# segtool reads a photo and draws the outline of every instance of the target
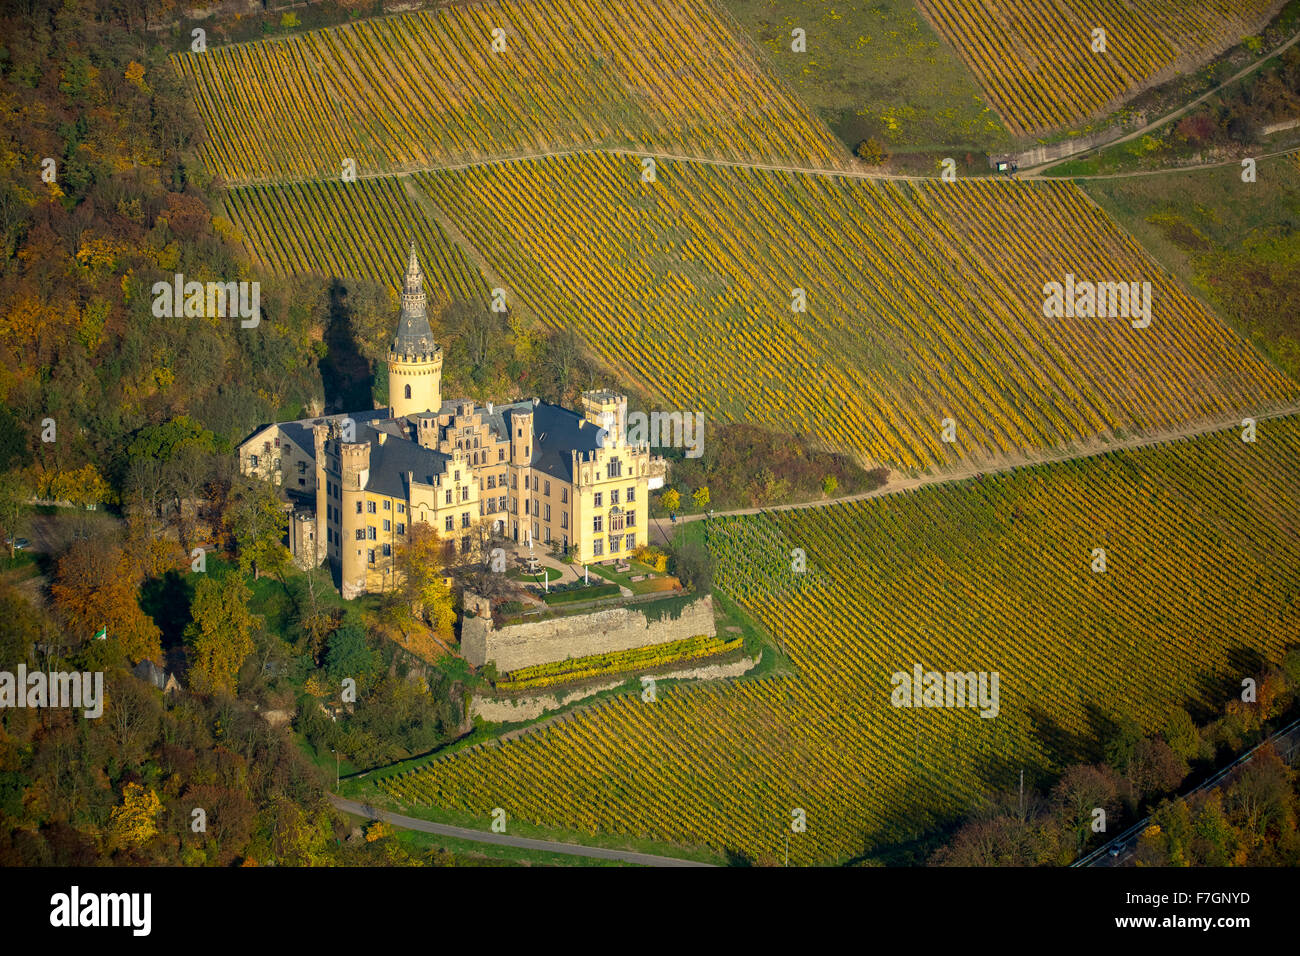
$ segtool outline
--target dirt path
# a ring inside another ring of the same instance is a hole
[[[347,799],[331,793],[328,797],[332,805],[338,810],[373,820],[381,820],[397,827],[475,842],[582,857],[610,860],[645,866],[705,867],[713,864],[651,854],[515,836],[437,823],[384,811],[370,805]]]
[[[1148,124],[1118,138],[1083,149],[1022,171],[1029,178],[1036,178],[1044,171],[1068,160],[1077,158],[1095,149],[1108,148],[1128,142],[1156,130],[1181,117],[1194,108],[1234,83],[1255,71],[1300,41],[1300,32],[1264,57],[1239,71],[1231,77],[1197,97],[1181,107]]]
[[[827,507],[908,492],[927,486],[960,481],[980,475],[1004,474],[1025,466],[1086,459],[1121,450],[1130,450],[1164,444],[1181,439],[1196,437],[1240,426],[1243,415],[1199,423],[1157,433],[1108,442],[1097,439],[1064,448],[1048,450],[1038,454],[1019,456],[981,465],[960,465],[939,473],[914,477],[892,477],[882,486],[874,490],[819,500],[713,512],[713,517],[756,515],[765,512]],[[1300,403],[1254,415],[1257,423],[1300,413]],[[661,543],[667,543],[676,525],[661,518],[652,518],[653,528],[658,533]],[[701,513],[677,516],[676,524],[699,520],[709,515]]]

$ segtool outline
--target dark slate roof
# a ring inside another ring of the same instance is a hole
[[[423,277],[414,242],[412,241],[407,273],[404,279],[396,336],[394,340],[393,351],[399,354],[417,355],[431,353],[436,347],[427,315],[427,300],[422,288]]]
[[[332,419],[350,418],[357,423],[359,429],[363,424],[385,419],[388,413],[388,409],[373,409],[362,411],[317,418],[280,423],[279,427],[286,437],[299,446],[306,454],[314,459],[315,441],[312,426],[316,424],[322,424]]]
[[[405,438],[389,437],[381,444],[378,439],[379,431],[375,426],[358,424],[357,437],[358,441],[368,441],[371,447],[369,476],[366,491],[404,499],[408,497],[407,472],[413,473],[415,482],[432,484],[436,476],[442,473],[450,457],[437,451],[425,448]]]
[[[534,442],[531,467],[558,479],[568,482],[573,481],[572,451],[589,452],[596,450],[599,427],[589,422],[579,425],[584,419],[580,414],[557,405],[540,402],[532,405]],[[520,410],[526,410],[530,403],[520,403],[506,408],[507,421]]]

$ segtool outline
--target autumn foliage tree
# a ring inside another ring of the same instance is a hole
[[[251,571],[256,581],[263,572],[282,574],[290,563],[290,554],[282,542],[287,533],[288,517],[283,504],[275,490],[270,484],[255,477],[245,477],[237,481],[231,489],[228,507],[224,519],[226,528],[234,538],[238,551],[240,569],[246,573]]]
[[[446,560],[446,547],[433,528],[425,522],[411,524],[406,540],[398,545],[394,553],[395,576],[398,583],[385,609],[391,621],[405,631],[417,624],[428,625],[439,638],[451,639],[455,618],[454,599],[444,579],[443,570]]]
[[[161,660],[161,631],[139,606],[138,592],[142,577],[118,542],[102,537],[78,543],[59,559],[51,589],[54,605],[64,623],[76,638],[89,638],[102,627],[107,628],[108,640],[130,661]]]
[[[219,577],[204,576],[197,585],[191,607],[192,620],[185,630],[185,640],[190,652],[190,684],[196,692],[206,694],[221,692],[235,695],[239,669],[254,647],[252,635],[254,628],[260,625],[260,619],[248,609],[252,594],[239,574],[229,573]]]

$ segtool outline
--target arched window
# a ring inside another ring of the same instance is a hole
[[[411,387],[408,383],[405,387],[405,391],[404,396],[408,400],[412,398],[412,392]]]

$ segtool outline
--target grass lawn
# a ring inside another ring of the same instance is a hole
[[[626,562],[630,567],[631,571],[621,572],[615,570],[615,565],[589,565],[590,571],[606,580],[628,588],[635,595],[675,590],[680,587],[680,582],[671,575],[656,571],[644,564],[630,559]],[[633,577],[644,576],[648,576],[643,581],[632,581]]]
[[[826,4],[817,0],[723,0],[723,5],[747,32],[775,72],[814,110],[850,150],[865,138],[877,138],[891,152],[928,151],[997,151],[1009,146],[1012,139],[962,61],[945,41],[935,33],[910,0],[877,0],[871,3]],[[798,27],[806,31],[806,53],[792,52],[792,31]]]
[[[537,574],[531,574],[522,569],[513,569],[506,575],[509,579],[518,582],[541,584],[545,580],[553,583],[562,576],[562,572],[558,569],[543,565]]]
[[[1243,183],[1237,166],[1109,180],[1082,181],[1080,185],[1193,293],[1199,296],[1278,368],[1300,382],[1300,209],[1300,162],[1294,154],[1259,161],[1255,183]]]

